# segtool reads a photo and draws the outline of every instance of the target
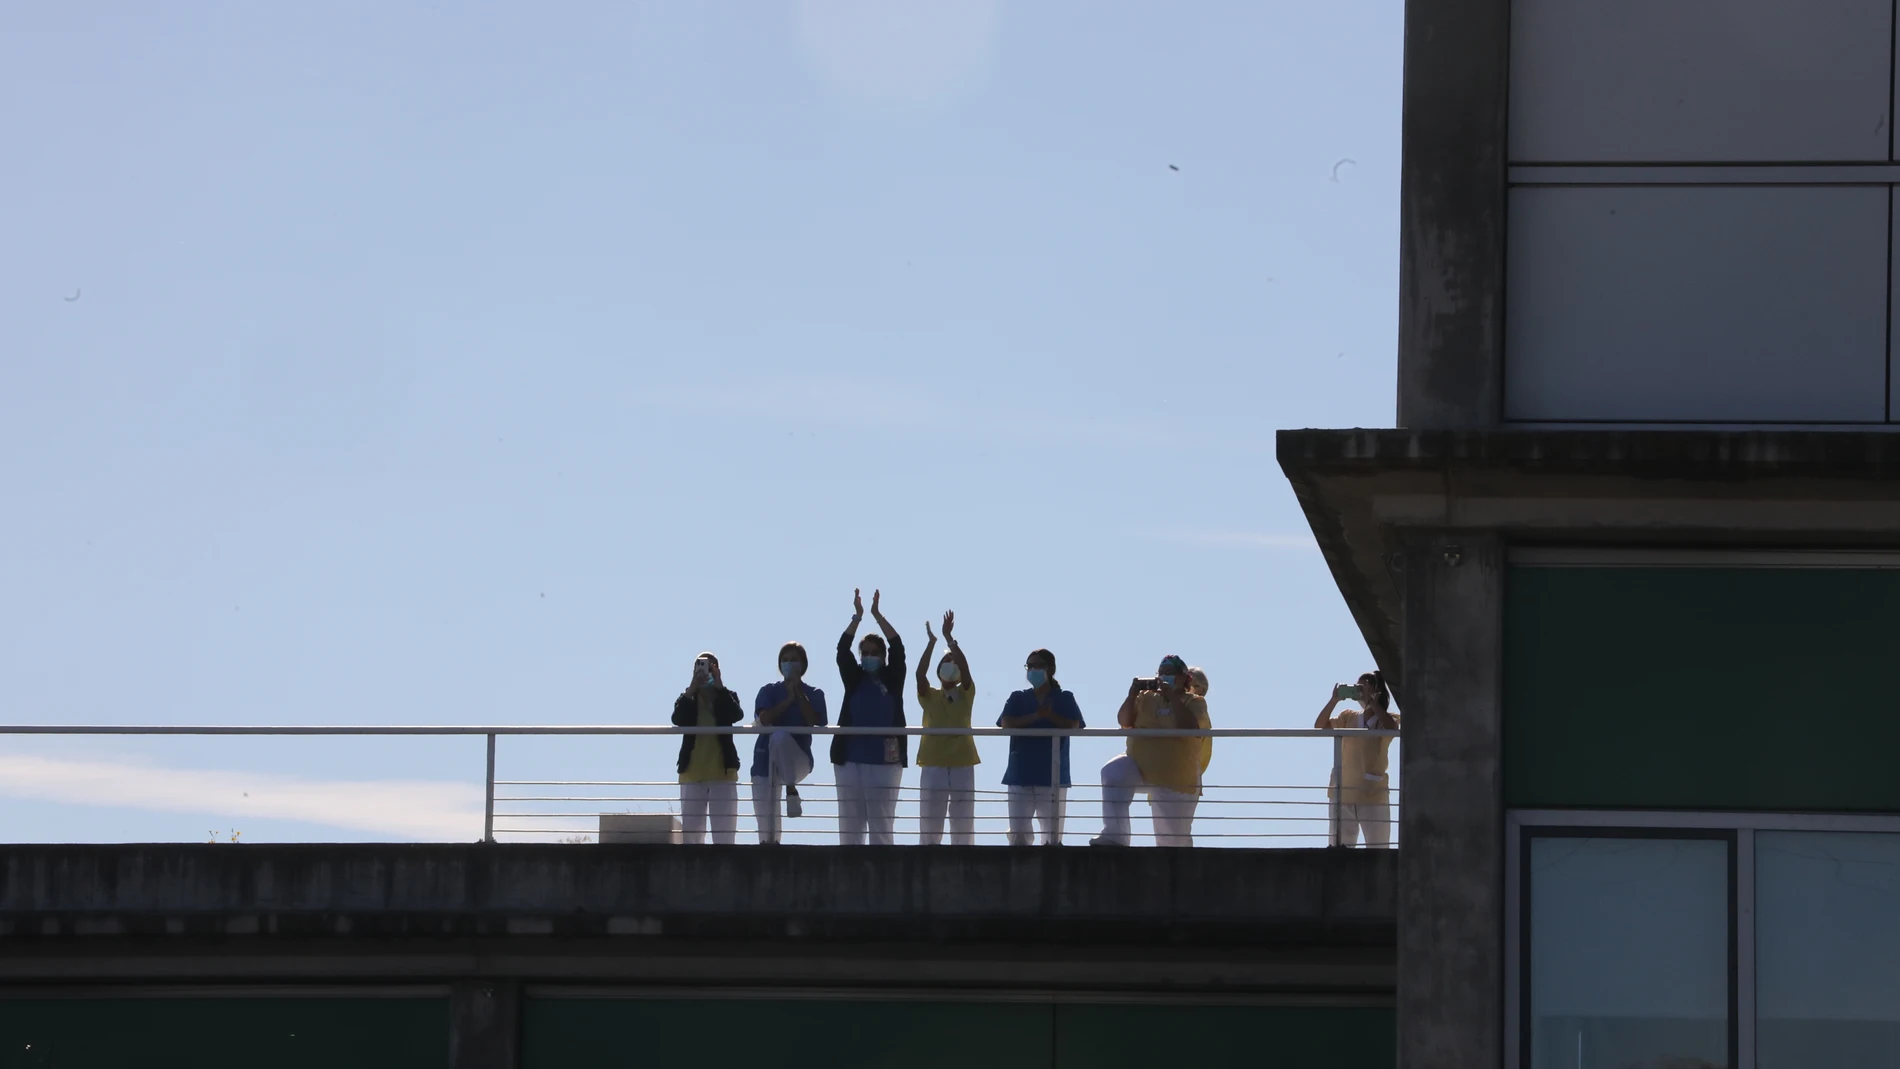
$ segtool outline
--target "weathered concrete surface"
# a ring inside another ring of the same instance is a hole
[[[1407,531],[1403,550],[1405,658],[1411,672],[1401,761],[1406,803],[1401,812],[1401,841],[1407,844],[1399,859],[1399,1065],[1408,1069],[1455,1069],[1499,1065],[1502,1056],[1503,900],[1501,721],[1504,546],[1494,531]]]
[[[1498,424],[1502,409],[1502,341],[1507,157],[1509,0],[1408,0],[1405,6],[1400,233],[1400,296],[1398,354],[1398,425],[1410,428],[1484,428]]]
[[[1436,431],[1432,430],[1281,430],[1277,454],[1343,595],[1376,660],[1405,703],[1408,680],[1401,643],[1401,581],[1394,567],[1405,529],[1490,529],[1516,540],[1577,544],[1666,543],[1887,548],[1900,540],[1900,435],[1870,431]]]
[[[1180,990],[1390,991],[1394,932],[1394,858],[1390,852],[1247,850],[431,845],[217,845],[9,846],[0,857],[0,982],[89,978],[495,979],[720,984],[820,983],[1015,986],[1100,990],[1147,985]]]

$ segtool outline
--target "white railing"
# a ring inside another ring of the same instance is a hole
[[[671,725],[369,726],[135,725],[0,725],[0,736],[480,736],[486,739],[484,842],[505,835],[532,840],[595,835],[598,827],[580,823],[619,813],[671,814],[680,802],[677,780],[496,779],[497,746],[501,736],[624,736],[747,735],[784,730],[814,735],[1021,737],[1124,740],[1132,737],[1239,739],[1331,739],[1331,776],[1326,782],[1267,784],[1206,782],[1193,819],[1196,844],[1235,846],[1340,844],[1341,832],[1369,815],[1344,806],[1327,782],[1338,783],[1347,738],[1398,737],[1399,732],[1362,729],[1182,729],[906,728],[769,726],[683,727]],[[836,785],[819,779],[811,778],[797,786],[805,805],[802,818],[779,821],[783,841],[790,843],[836,842],[838,815]],[[1075,756],[1057,843],[1083,843],[1100,829],[1103,816],[1102,787]],[[981,764],[975,796],[976,842],[995,845],[1007,842],[1007,794],[1000,765]],[[899,787],[896,843],[917,842],[921,787],[912,782]],[[741,798],[735,816],[741,842],[756,840],[751,801]],[[1399,787],[1390,788],[1384,840],[1397,846]],[[742,751],[740,794],[750,794],[750,755]],[[1058,781],[1061,746],[1051,746],[1051,781]],[[1141,828],[1144,803],[1138,798],[1132,810],[1134,828]],[[1157,832],[1134,830],[1133,839],[1154,841]],[[820,770],[825,756],[814,748]]]

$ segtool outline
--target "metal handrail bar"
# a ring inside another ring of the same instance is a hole
[[[495,781],[497,786],[598,786],[677,787],[677,779],[651,781]],[[1202,790],[1291,790],[1314,791],[1331,789],[1325,784],[1249,785],[1202,783]],[[571,799],[555,797],[535,800],[615,800],[610,796],[577,796]],[[1007,790],[991,788],[973,788],[976,794],[1007,795]],[[900,784],[896,789],[913,792],[924,790],[920,785]],[[821,781],[808,781],[814,786],[835,786]],[[1083,783],[1076,786],[1100,786]],[[530,800],[524,796],[512,800]],[[1396,792],[1399,788],[1393,785],[1392,790]],[[508,800],[499,795],[497,800]]]
[[[970,728],[858,727],[783,725],[687,726],[663,725],[508,725],[486,726],[448,725],[275,725],[0,725],[0,735],[322,735],[405,736],[458,735],[669,735],[692,734],[734,735],[781,731],[818,735],[1040,737],[1126,738],[1131,737],[1300,738],[1400,737],[1400,731],[1377,729],[1130,729],[1083,728],[1075,729],[975,727]]]
[[[497,740],[501,735],[580,736],[609,736],[748,735],[782,731],[810,735],[891,737],[896,736],[1102,738],[1319,738],[1332,740],[1332,783],[1340,783],[1344,740],[1351,738],[1397,738],[1400,731],[1362,728],[1265,729],[1205,728],[1076,728],[811,726],[803,724],[763,725],[755,723],[726,726],[624,725],[0,725],[0,735],[244,736],[478,736],[486,740],[485,802],[483,842],[494,842],[497,781],[495,775]],[[1341,792],[1329,792],[1328,802],[1332,841],[1338,840],[1342,816]],[[1050,746],[1049,784],[1060,782],[1061,756],[1067,748]]]

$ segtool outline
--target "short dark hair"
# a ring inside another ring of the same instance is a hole
[[[1026,659],[1044,658],[1048,664],[1048,672],[1053,676],[1056,670],[1056,659],[1054,654],[1046,648],[1039,648],[1031,652]]]
[[[809,656],[802,644],[796,641],[789,641],[782,645],[778,655],[780,662],[790,659],[787,654],[795,654],[797,659],[809,664]]]
[[[881,635],[873,633],[864,636],[859,644],[861,650],[864,643],[875,641],[880,650],[888,651],[888,646],[885,640]]]

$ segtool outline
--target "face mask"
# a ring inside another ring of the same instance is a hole
[[[1026,679],[1032,688],[1038,688],[1044,685],[1047,680],[1047,674],[1044,670],[1038,669],[1029,669],[1026,673]]]
[[[866,655],[861,658],[861,666],[864,671],[868,673],[876,673],[881,667],[883,662],[881,657],[873,655]]]
[[[1161,675],[1157,677],[1161,687],[1165,689],[1170,689],[1174,687],[1176,681],[1176,677],[1172,675]]]
[[[779,664],[782,677],[787,680],[795,679],[802,675],[804,666],[800,662],[784,661]]]
[[[939,670],[940,679],[946,683],[954,683],[960,681],[960,668],[954,662],[942,665]]]

